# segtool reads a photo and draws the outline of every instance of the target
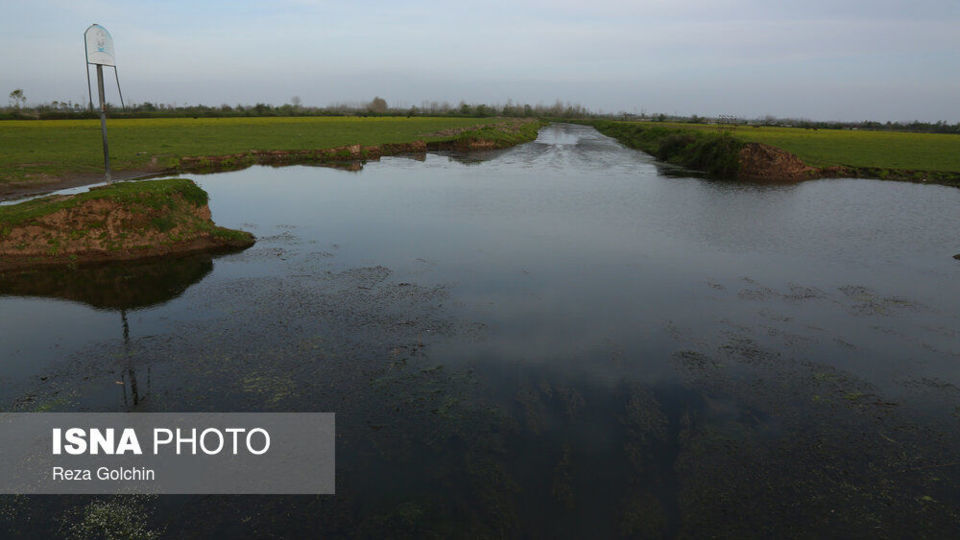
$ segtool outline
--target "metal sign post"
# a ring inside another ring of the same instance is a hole
[[[92,94],[90,87],[89,70],[90,63],[96,65],[100,111],[100,118],[105,169],[105,177],[107,182],[112,182],[111,175],[108,142],[106,126],[106,105],[103,76],[103,65],[114,67],[116,76],[116,66],[112,36],[105,28],[97,24],[93,24],[85,31],[84,36],[88,89],[90,93],[90,109],[93,109]],[[117,84],[119,93],[119,80],[117,75]]]

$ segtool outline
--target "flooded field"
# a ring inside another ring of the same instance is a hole
[[[960,279],[960,189],[868,180],[822,180],[790,185],[748,185],[693,178],[582,126],[556,125],[545,128],[537,141],[495,153],[384,158],[355,171],[315,167],[256,168],[192,178],[208,192],[215,222],[255,233],[259,242],[243,253],[0,276],[0,408],[6,411],[315,411],[337,414],[337,495],[312,497],[0,497],[0,528],[8,534],[85,534],[106,527],[174,537],[228,534],[260,537],[310,535],[485,537],[838,536],[944,536],[955,532],[960,514],[960,310],[957,292]]]

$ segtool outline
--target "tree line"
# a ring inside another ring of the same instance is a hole
[[[445,101],[424,101],[418,106],[390,106],[384,98],[377,96],[368,102],[350,103],[337,103],[322,107],[303,105],[300,97],[294,95],[287,104],[275,105],[265,103],[210,106],[201,104],[193,105],[181,105],[150,102],[131,103],[124,108],[108,103],[107,108],[112,118],[215,117],[286,117],[309,116],[380,116],[535,117],[547,119],[587,120],[591,119],[720,124],[755,126],[794,127],[809,129],[844,129],[904,131],[927,133],[947,133],[960,134],[960,122],[953,124],[946,122],[884,122],[870,121],[852,122],[824,121],[766,116],[750,119],[724,115],[716,116],[651,114],[611,113],[595,112],[580,105],[558,100],[551,105],[514,103],[511,99],[504,104],[473,104],[462,101],[456,104]],[[72,101],[55,101],[27,106],[27,99],[23,90],[18,88],[10,93],[8,106],[0,109],[0,119],[72,119],[97,118],[99,113],[86,103],[76,103]]]
[[[286,104],[274,105],[265,103],[210,106],[201,104],[193,105],[185,104],[181,105],[149,102],[132,103],[121,109],[115,104],[109,103],[105,106],[112,117],[148,118],[153,117],[228,117],[311,116],[450,116],[483,117],[499,116],[518,117],[589,118],[597,115],[581,105],[557,101],[551,106],[542,105],[516,104],[509,100],[505,105],[472,104],[461,101],[455,105],[445,101],[424,101],[418,106],[401,107],[389,105],[386,100],[378,96],[368,102],[358,103],[338,103],[322,107],[303,105],[299,96],[294,96]],[[0,119],[36,119],[91,118],[98,117],[99,112],[90,107],[88,103],[77,103],[70,101],[55,101],[27,106],[22,88],[10,93],[8,107],[0,109]]]

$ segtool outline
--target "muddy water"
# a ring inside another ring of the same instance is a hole
[[[0,403],[4,410],[96,411],[330,411],[338,413],[337,497],[67,498],[3,499],[0,526],[21,533],[79,530],[103,509],[171,536],[212,532],[267,536],[325,532],[374,536],[545,536],[942,535],[955,529],[959,512],[960,306],[957,302],[960,189],[864,180],[821,180],[783,187],[705,181],[663,166],[583,126],[546,127],[535,142],[497,153],[383,159],[354,172],[315,167],[257,168],[194,178],[209,194],[217,224],[253,231],[260,240],[241,254],[0,278]]]

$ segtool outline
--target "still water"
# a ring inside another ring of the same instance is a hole
[[[192,176],[209,194],[216,223],[256,233],[258,244],[238,254],[0,276],[0,407],[7,411],[320,411],[337,413],[337,497],[305,497],[3,498],[0,525],[13,533],[75,532],[102,507],[171,537],[230,532],[258,536],[327,533],[368,536],[573,536],[942,535],[955,530],[960,511],[960,389],[960,262],[960,189],[868,180],[821,180],[789,185],[749,185],[693,178],[583,126],[555,125],[543,129],[537,141],[496,153],[383,158],[356,171],[299,166]]]

